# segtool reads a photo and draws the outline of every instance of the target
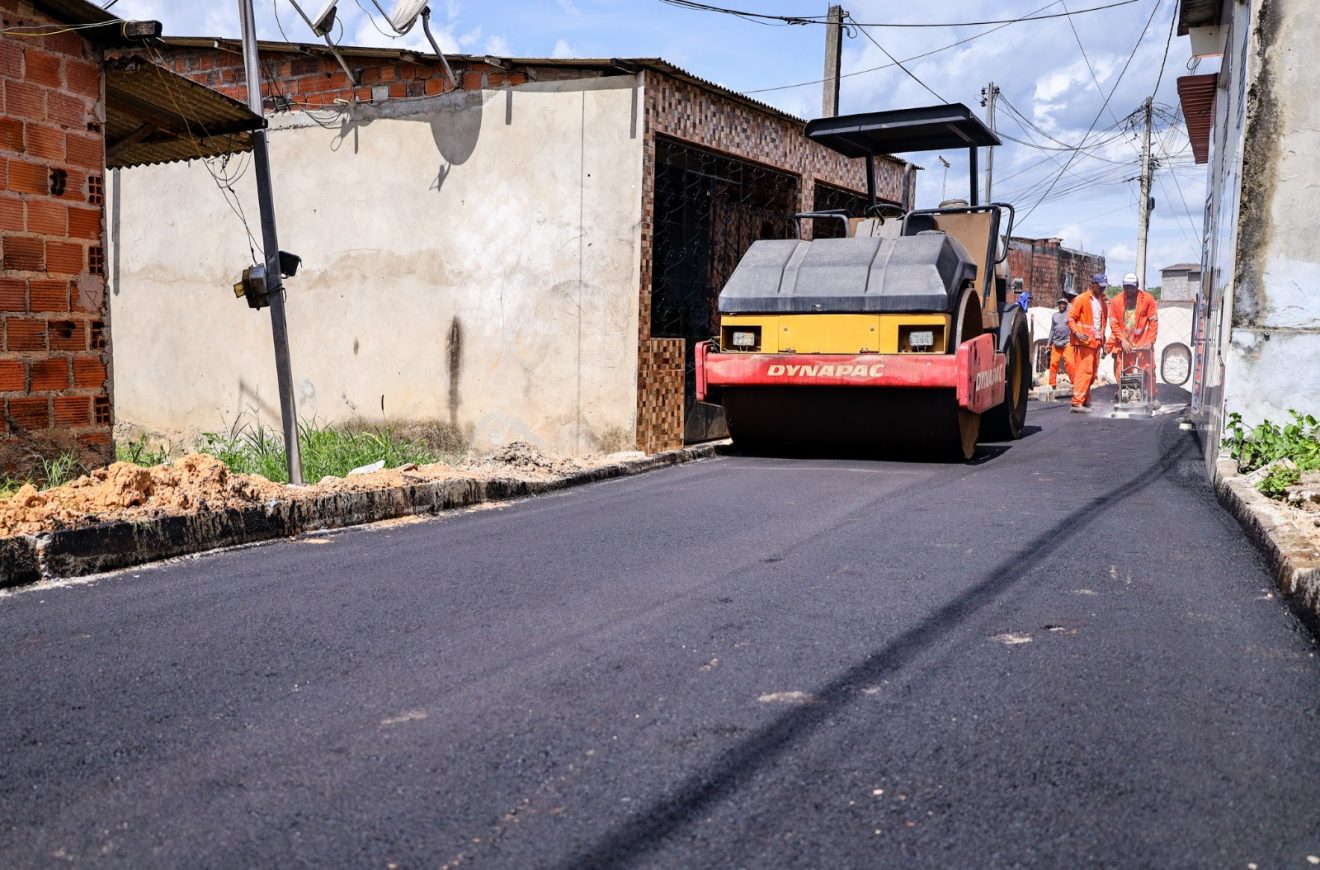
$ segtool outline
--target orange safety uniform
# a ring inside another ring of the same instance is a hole
[[[1072,353],[1071,345],[1066,345],[1062,347],[1051,345],[1050,350],[1048,377],[1048,384],[1052,387],[1057,386],[1057,378],[1060,362],[1063,362],[1064,370],[1071,382],[1073,378]]]
[[[1103,291],[1088,291],[1077,296],[1068,309],[1068,327],[1071,333],[1072,369],[1070,374],[1074,390],[1072,402],[1073,407],[1089,405],[1091,388],[1097,372],[1100,352],[1104,342],[1105,328],[1108,315],[1108,306]],[[1099,322],[1097,327],[1092,300],[1099,298]],[[1081,339],[1078,334],[1084,334],[1087,338]]]
[[[1154,396],[1155,379],[1154,362],[1154,350],[1158,329],[1158,306],[1153,296],[1146,291],[1138,290],[1133,309],[1127,309],[1125,293],[1121,293],[1110,300],[1109,311],[1110,337],[1106,347],[1114,356],[1115,381],[1119,381],[1124,370],[1133,367],[1140,368],[1144,376],[1148,395]],[[1124,336],[1135,349],[1147,349],[1147,352],[1139,353],[1124,352],[1121,347]]]

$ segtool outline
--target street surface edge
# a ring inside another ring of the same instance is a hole
[[[604,480],[635,475],[665,467],[715,457],[719,442],[693,446],[578,472],[546,481],[457,479],[355,492],[339,492],[302,500],[275,500],[245,508],[161,517],[147,520],[110,522],[94,526],[0,539],[0,590],[46,581],[81,577],[224,548],[297,536],[303,533],[349,527],[547,493]]]
[[[1320,638],[1320,548],[1285,508],[1257,491],[1237,470],[1233,460],[1221,460],[1216,463],[1214,487],[1218,500],[1238,521],[1252,541],[1268,560],[1280,593],[1316,636]]]

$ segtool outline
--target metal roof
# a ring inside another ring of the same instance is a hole
[[[1160,273],[1177,272],[1200,272],[1202,267],[1199,263],[1181,263],[1161,268]]]
[[[1208,162],[1210,134],[1213,125],[1218,75],[1212,73],[1178,77],[1177,88],[1188,131],[1188,135],[1196,165]]]
[[[814,120],[807,123],[805,133],[807,137],[849,157],[861,157],[870,155],[1000,145],[1000,139],[964,104],[955,103],[926,107],[848,115]]]
[[[142,58],[132,57],[106,62],[106,164],[110,169],[201,158],[248,151],[252,146],[250,132],[265,126],[265,119],[251,111],[245,104],[163,68]]]

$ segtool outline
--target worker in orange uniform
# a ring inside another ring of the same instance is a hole
[[[1056,386],[1059,367],[1061,360],[1071,383],[1072,377],[1071,333],[1068,326],[1068,300],[1061,296],[1057,301],[1057,311],[1052,317],[1049,338],[1050,349],[1048,383],[1051,388]]]
[[[1158,330],[1158,311],[1157,304],[1152,294],[1139,289],[1137,275],[1130,273],[1123,278],[1123,292],[1110,301],[1109,313],[1110,337],[1107,348],[1115,357],[1115,381],[1120,381],[1123,371],[1136,366],[1142,371],[1146,394],[1154,399],[1155,381],[1153,352]]]
[[[1073,384],[1072,413],[1091,413],[1091,399],[1090,392],[1097,373],[1100,354],[1104,343],[1108,310],[1106,295],[1108,280],[1104,274],[1093,275],[1090,289],[1077,297],[1068,308],[1068,327],[1071,333],[1072,370],[1070,374]]]

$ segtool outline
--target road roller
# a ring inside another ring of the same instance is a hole
[[[1024,311],[1008,297],[1007,251],[1014,218],[1014,207],[1005,203],[978,204],[977,149],[1001,142],[964,104],[821,118],[807,123],[804,136],[847,157],[865,159],[868,204],[863,215],[837,211],[794,214],[799,238],[758,240],[752,244],[718,294],[719,334],[695,348],[697,399],[722,404],[731,438],[740,448],[758,452],[844,451],[869,454],[899,452],[965,460],[973,457],[978,441],[1003,441],[1022,437],[1031,380],[1030,336]],[[938,208],[916,209],[879,201],[876,190],[876,155],[967,148],[970,164],[970,195],[966,201],[947,201]],[[806,221],[836,221],[846,228],[842,237],[802,239]]]

